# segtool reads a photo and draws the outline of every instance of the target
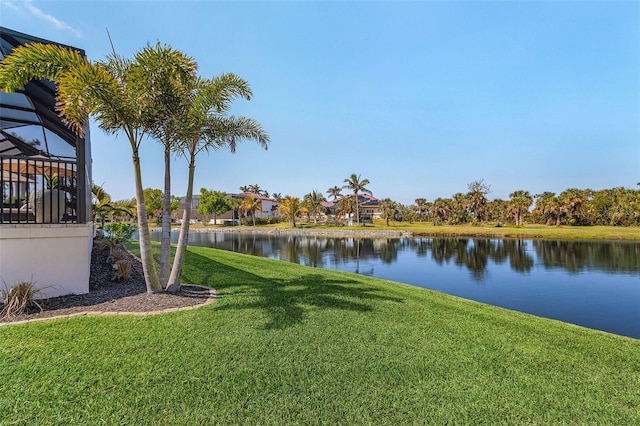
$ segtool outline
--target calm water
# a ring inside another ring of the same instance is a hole
[[[219,248],[259,256],[283,260],[309,266],[346,271],[402,282],[494,305],[640,339],[640,243],[607,241],[603,242],[463,238],[399,238],[365,239],[263,234],[219,233],[193,233],[189,237],[190,245]],[[160,233],[153,233],[153,239],[160,239]],[[177,233],[172,233],[173,240],[177,242]]]

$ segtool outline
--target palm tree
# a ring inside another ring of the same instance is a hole
[[[57,100],[57,107],[65,123],[79,136],[83,136],[91,115],[98,123],[100,128],[111,134],[124,133],[130,145],[133,164],[138,217],[138,226],[141,257],[147,292],[158,292],[163,290],[151,254],[150,235],[144,201],[139,150],[141,142],[145,139],[146,125],[155,112],[152,106],[140,101],[144,98],[140,92],[139,73],[131,73],[132,62],[114,54],[109,56],[105,62],[92,63],[73,49],[51,44],[34,43],[15,48],[11,54],[3,59],[0,69],[0,88],[6,92],[14,92],[32,80],[46,78],[56,83],[58,89]]]
[[[268,148],[269,138],[258,122],[250,118],[227,116],[232,101],[239,97],[250,100],[252,93],[248,83],[233,73],[226,73],[212,79],[195,79],[192,89],[185,92],[185,100],[187,107],[187,114],[182,117],[182,125],[178,132],[180,139],[179,152],[188,160],[188,181],[184,212],[175,256],[166,291],[177,291],[180,287],[180,280],[188,236],[196,161],[196,157],[200,152],[216,149],[229,148],[234,154],[238,141],[245,139],[255,140],[264,148]]]
[[[254,185],[249,185],[245,188],[248,190],[244,192],[248,192],[260,195],[264,195],[264,196],[268,197],[269,195],[267,191],[260,188],[259,184],[252,184]]]
[[[534,216],[541,217],[544,219],[547,225],[553,225],[560,226],[562,211],[560,202],[553,192],[547,192],[535,195],[536,200],[535,207],[533,211]]]
[[[105,191],[103,187],[92,183],[92,210],[94,221],[99,224],[100,227],[104,227],[104,224],[106,215],[112,216],[115,214],[120,214],[132,217],[133,213],[130,209],[123,205],[111,202],[111,196]]]
[[[245,193],[250,192],[250,187],[246,185],[242,185],[244,186],[240,186],[239,189],[240,191]]]
[[[510,194],[510,203],[511,211],[514,215],[516,225],[522,225],[522,220],[525,213],[527,213],[529,208],[533,204],[533,199],[529,192],[522,190],[518,190]]]
[[[336,215],[339,216],[351,215],[353,212],[355,203],[353,198],[349,197],[342,197],[339,201],[336,210]]]
[[[333,187],[328,189],[326,192],[329,196],[333,197],[334,201],[335,200],[342,195],[341,194],[342,188],[337,186],[335,186]]]
[[[240,206],[243,210],[252,216],[253,227],[255,224],[255,212],[258,211],[262,212],[262,204],[260,199],[255,198],[251,196],[247,196],[242,202]]]
[[[319,214],[324,212],[324,207],[322,206],[322,202],[326,201],[325,197],[317,190],[313,190],[312,192],[305,195],[303,203],[307,207],[309,214],[314,217],[314,223],[317,223],[317,218]]]
[[[360,192],[369,194],[373,193],[365,187],[371,182],[367,179],[360,180],[360,175],[353,174],[348,178],[343,181],[347,184],[343,186],[343,189],[348,189],[352,190],[355,197],[355,201],[357,222],[359,225],[359,206],[358,193]]]
[[[475,222],[483,222],[485,217],[487,200],[486,195],[490,192],[490,185],[486,184],[483,179],[468,184],[468,188],[469,192],[466,194],[467,198],[467,208],[470,214],[472,215]]]
[[[440,225],[448,222],[452,212],[453,208],[453,203],[451,199],[447,198],[437,198],[433,204],[433,215],[435,218],[434,224]]]
[[[227,203],[232,212],[232,224],[235,224],[236,214],[237,212],[238,216],[238,222],[240,219],[240,210],[241,200],[237,198],[233,197],[229,197],[228,199],[227,197]]]
[[[382,216],[386,221],[386,226],[389,226],[389,220],[395,216],[397,207],[396,203],[389,198],[385,198],[385,199],[381,201],[381,206]]]
[[[592,191],[588,189],[586,190],[582,190],[575,188],[569,188],[558,195],[558,200],[562,207],[563,212],[565,213],[570,224],[581,225],[585,220],[585,215],[584,208],[586,203],[590,200]]]
[[[272,197],[276,202],[278,205],[283,199],[283,197],[281,193],[274,193],[273,192]]]
[[[423,216],[424,210],[425,212],[427,202],[426,198],[416,198],[415,200],[415,204],[416,204],[419,216],[419,221],[422,222]]]
[[[301,201],[298,197],[286,196],[278,206],[278,210],[281,214],[289,219],[295,229],[296,226],[296,218],[300,216],[303,212],[303,206]]]
[[[195,77],[197,65],[193,59],[167,46],[163,46],[157,43],[155,47],[148,46],[137,53],[131,71],[138,74],[140,78],[135,80],[142,83],[141,92],[144,100],[147,104],[155,106],[155,114],[150,117],[146,125],[150,133],[164,146],[164,186],[162,214],[161,252],[159,266],[159,278],[162,286],[166,287],[170,271],[169,257],[171,234],[171,176],[170,167],[171,153],[176,147],[182,114],[186,113],[183,100],[183,92],[188,89],[188,85]]]

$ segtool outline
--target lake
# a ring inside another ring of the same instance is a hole
[[[226,232],[201,232],[189,234],[189,245],[210,247],[292,262],[308,266],[352,272],[414,285],[489,304],[635,338],[640,339],[640,243],[624,241],[569,241],[469,238],[337,238],[320,236]],[[159,240],[160,232],[152,232],[152,239]],[[172,241],[177,242],[177,232],[172,232]]]

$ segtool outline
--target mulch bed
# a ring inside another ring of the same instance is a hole
[[[175,294],[161,293],[147,293],[142,267],[139,259],[127,252],[127,257],[132,263],[132,271],[130,277],[124,281],[111,281],[115,271],[108,261],[109,249],[99,244],[94,244],[91,257],[91,264],[89,288],[89,293],[82,295],[71,295],[39,300],[42,310],[36,307],[26,314],[5,318],[0,318],[0,324],[4,323],[55,317],[90,312],[123,313],[127,312],[136,313],[147,313],[179,308],[191,307],[205,303],[209,299],[215,297],[215,290],[195,285],[183,285],[179,293]]]

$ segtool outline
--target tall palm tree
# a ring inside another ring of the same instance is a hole
[[[188,181],[185,205],[176,252],[166,291],[177,291],[180,287],[180,280],[187,243],[191,213],[193,186],[197,155],[202,152],[226,148],[235,153],[237,143],[244,139],[254,140],[266,150],[270,138],[257,121],[246,117],[227,116],[233,100],[240,98],[250,99],[252,95],[248,82],[232,73],[226,73],[211,79],[195,79],[191,90],[185,91],[186,113],[182,118],[182,125],[178,132],[180,138],[179,151],[188,161]]]
[[[17,47],[11,54],[3,59],[0,69],[0,88],[6,92],[14,92],[32,80],[46,78],[56,83],[58,89],[57,100],[57,108],[65,123],[79,136],[83,136],[91,115],[98,123],[100,128],[109,134],[124,133],[130,145],[133,165],[137,205],[139,238],[142,264],[147,290],[152,293],[162,291],[157,271],[151,255],[150,235],[144,201],[139,150],[146,133],[145,124],[153,114],[154,107],[141,101],[139,74],[131,72],[132,62],[115,54],[108,56],[106,61],[92,63],[72,49],[56,45],[37,43]]]
[[[330,188],[325,192],[330,196],[333,197],[334,201],[335,200],[341,196],[342,187],[335,186]]]
[[[176,148],[179,139],[178,134],[181,124],[181,116],[186,113],[183,93],[188,89],[189,82],[195,78],[197,66],[195,61],[181,52],[158,43],[153,47],[149,45],[135,55],[135,60],[131,71],[140,77],[135,79],[141,84],[142,101],[155,107],[154,114],[150,116],[145,124],[152,135],[164,146],[164,187],[162,213],[161,252],[159,266],[159,278],[162,286],[166,287],[170,271],[170,264],[169,260],[171,233],[171,176],[170,163],[172,150]]]
[[[242,192],[250,192],[250,186],[246,185],[242,185],[244,186],[240,186],[239,189]]]
[[[350,189],[353,193],[355,197],[356,215],[358,224],[360,223],[359,210],[358,192],[364,193],[371,194],[373,193],[365,187],[371,182],[367,179],[360,179],[360,175],[353,174],[348,178],[343,181],[347,184],[343,186],[343,189]]]
[[[255,227],[255,212],[258,211],[262,212],[262,207],[261,200],[248,195],[242,202],[240,206],[244,211],[251,215],[253,224]]]

